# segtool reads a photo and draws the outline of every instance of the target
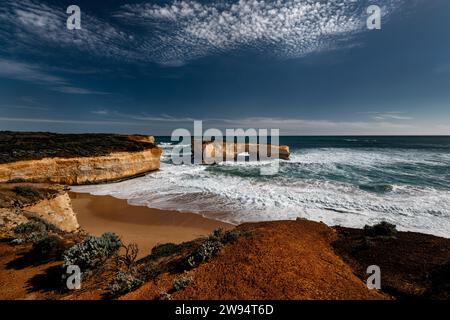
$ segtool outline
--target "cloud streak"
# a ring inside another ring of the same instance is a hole
[[[340,121],[324,119],[312,119],[277,117],[254,117],[232,118],[207,118],[175,117],[167,115],[126,114],[108,111],[105,115],[97,113],[98,116],[108,115],[110,122],[114,119],[116,121],[131,120],[135,125],[144,124],[151,128],[156,126],[161,125],[168,130],[179,128],[191,128],[194,120],[202,120],[204,124],[204,128],[217,128],[222,130],[240,128],[249,128],[280,129],[281,134],[286,135],[415,135],[419,134],[430,135],[450,135],[450,123],[443,123],[430,126],[423,121],[421,122],[413,121],[413,118],[399,115],[399,112],[387,112],[385,118],[381,119],[377,119],[373,117],[369,120],[347,121]],[[163,134],[170,134],[169,130]]]
[[[395,111],[388,111],[382,112],[373,111],[369,112],[360,112],[360,114],[363,114],[370,115],[372,119],[380,121],[383,120],[410,120],[414,119],[414,118],[405,114],[405,112]]]
[[[51,90],[71,94],[107,94],[103,92],[94,91],[87,89],[74,86],[68,81],[61,77],[52,75],[46,72],[42,67],[32,64],[3,59],[0,58],[0,77],[24,81],[42,85],[43,84],[48,85]]]

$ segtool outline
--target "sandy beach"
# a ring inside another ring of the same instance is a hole
[[[122,200],[109,196],[94,196],[89,194],[69,192],[73,208],[77,215],[78,222],[82,228],[91,234],[98,236],[106,232],[113,232],[121,236],[124,243],[135,243],[139,245],[139,257],[147,255],[155,245],[168,242],[177,243],[191,240],[209,234],[215,229],[220,227],[226,229],[232,228],[233,225],[205,218],[199,215],[192,213],[182,213],[175,211],[159,210],[146,207],[129,205],[126,200]]]

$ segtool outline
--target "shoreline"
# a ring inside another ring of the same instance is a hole
[[[194,213],[155,209],[144,206],[138,206],[130,205],[127,201],[109,196],[100,196],[83,193],[69,192],[73,208],[76,214],[80,227],[92,235],[99,236],[106,232],[113,232],[119,235],[125,244],[136,243],[139,248],[139,258],[148,255],[153,247],[158,244],[169,243],[180,243],[192,240],[210,234],[214,229],[221,228],[225,230],[232,229],[234,225],[204,217]]]
[[[137,276],[144,278],[142,285],[119,294],[121,299],[161,299],[161,292],[170,293],[172,299],[327,299],[401,299],[405,298],[448,299],[448,270],[450,259],[450,239],[418,233],[397,231],[395,226],[388,223],[382,223],[362,229],[328,226],[323,223],[303,219],[246,223],[236,226],[209,219],[193,213],[154,209],[143,206],[134,206],[123,200],[112,197],[70,192],[58,189],[69,201],[55,214],[63,214],[69,206],[74,208],[71,215],[79,220],[80,227],[90,234],[99,236],[106,232],[113,232],[120,236],[125,246],[135,242],[140,249],[135,261]],[[84,279],[82,291],[65,293],[57,290],[61,284],[59,278],[54,277],[55,268],[64,263],[58,253],[39,253],[33,243],[11,229],[0,245],[0,286],[9,289],[0,291],[0,299],[103,299],[111,293],[110,285],[117,276],[117,262],[115,258],[108,259],[94,271],[96,276]],[[47,197],[55,199],[44,187],[27,190],[25,185],[5,185],[3,189],[3,205],[14,204],[10,199],[15,199],[23,204],[33,200],[50,201]],[[61,239],[66,249],[85,240],[86,233],[54,232],[46,229],[41,235]],[[367,267],[375,263],[382,271],[382,287],[380,291],[371,291],[366,288]],[[173,292],[173,283],[184,277],[192,277],[193,283],[182,290]],[[175,245],[166,246],[147,259],[140,259],[149,255],[155,244],[175,243]],[[33,190],[38,194],[28,198],[13,191],[18,186],[22,186],[22,191]],[[217,233],[213,239],[204,237],[219,227],[232,230],[228,233]],[[26,241],[16,244],[10,241],[17,236]],[[218,250],[213,253],[205,251],[204,246]],[[193,264],[185,265],[191,257],[197,257]],[[33,281],[44,276],[47,283]],[[119,256],[125,258],[123,251]]]

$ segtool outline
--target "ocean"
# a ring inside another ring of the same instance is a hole
[[[74,187],[75,192],[86,192],[96,195],[108,195],[127,200],[130,204],[197,213],[212,218],[236,224],[242,222],[304,218],[323,222],[329,225],[340,225],[350,227],[362,227],[367,224],[373,224],[383,220],[395,224],[399,230],[422,232],[450,238],[450,137],[412,137],[364,136],[314,137],[282,136],[279,143],[289,145],[291,152],[290,160],[279,160],[279,172],[272,176],[259,175],[261,166],[271,166],[270,162],[226,163],[212,166],[198,165],[173,165],[168,155],[173,147],[169,137],[157,137],[157,141],[164,150],[160,170],[141,177],[116,183]]]

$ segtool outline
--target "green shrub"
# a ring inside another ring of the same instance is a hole
[[[160,257],[164,257],[169,256],[175,253],[177,253],[181,251],[181,246],[173,243],[167,243],[165,244],[160,244],[152,248],[151,254],[147,257],[150,259],[156,259]]]
[[[186,276],[188,277],[183,277],[175,280],[173,283],[173,291],[175,292],[183,289],[187,287],[189,283],[193,281],[193,278],[190,276]]]
[[[89,236],[84,241],[73,246],[64,252],[63,256],[64,262],[64,266],[77,265],[83,270],[90,270],[96,268],[108,258],[117,253],[122,244],[120,239],[115,233],[106,233],[99,237]]]
[[[160,244],[154,247],[151,252],[146,258],[146,259],[153,260],[157,259],[161,257],[165,257],[170,256],[174,254],[180,253],[184,250],[190,248],[194,245],[195,241],[188,241],[190,242],[185,242],[180,244],[168,243],[164,244]]]
[[[13,228],[13,232],[19,237],[14,241],[17,243],[30,242],[36,244],[42,240],[49,237],[49,233],[59,233],[60,231],[57,227],[50,223],[42,219],[36,217],[32,217],[27,222],[20,224]]]
[[[35,241],[31,250],[30,254],[40,260],[43,260],[55,258],[60,258],[62,253],[64,252],[65,246],[63,240],[59,237],[55,235],[47,235]]]
[[[33,232],[29,234],[28,234],[23,238],[24,242],[30,242],[34,244],[36,244],[38,243],[49,236],[49,233],[46,231],[42,231],[44,232]]]
[[[236,241],[242,234],[241,231],[234,229],[226,232],[225,233],[223,237],[223,242],[226,243],[232,243]]]
[[[134,290],[141,285],[142,285],[143,281],[137,277],[134,272],[125,272],[119,271],[116,275],[114,279],[108,286],[109,289],[112,295],[116,296],[124,294],[130,292]]]
[[[50,223],[42,219],[36,217],[32,217],[27,222],[20,224],[13,228],[14,233],[18,234],[22,234],[27,235],[25,234],[39,233],[56,232],[60,231],[57,227]]]
[[[201,263],[209,260],[219,252],[223,245],[222,241],[223,235],[223,229],[217,229],[196,248],[196,250],[188,256],[186,262],[187,262],[187,266],[192,268]]]
[[[366,236],[373,237],[394,237],[397,233],[396,226],[385,221],[381,221],[383,222],[376,224],[372,226],[365,225],[364,228],[364,233]]]
[[[26,197],[32,197],[39,196],[39,192],[35,189],[29,186],[17,186],[12,190],[17,194]]]

